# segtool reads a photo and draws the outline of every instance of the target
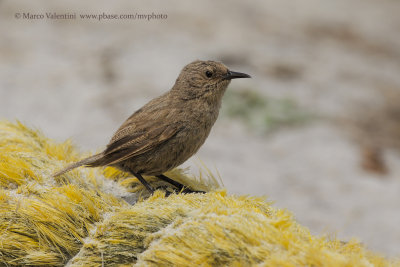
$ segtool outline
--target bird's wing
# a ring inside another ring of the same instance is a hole
[[[124,127],[122,127],[117,131],[109,144],[103,154],[102,164],[106,165],[110,165],[118,163],[132,157],[140,155],[147,152],[168,140],[176,134],[181,129],[175,124],[166,124],[166,120],[163,121],[162,114],[157,114],[162,116],[152,120],[151,115],[143,121],[139,122],[134,118],[130,118],[131,122],[128,120]]]

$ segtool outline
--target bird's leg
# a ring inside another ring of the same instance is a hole
[[[129,170],[146,188],[151,194],[154,193],[154,189],[152,187],[139,173],[136,173],[130,169]]]
[[[178,190],[183,192],[185,193],[194,193],[192,192],[201,193],[205,193],[204,191],[200,191],[192,190],[190,189],[178,182],[173,180],[170,178],[162,174],[158,175],[155,176],[160,179],[173,185],[178,188]],[[182,190],[183,188],[183,191]]]
[[[156,177],[175,186],[176,187],[180,190],[182,190],[184,187],[185,186],[179,183],[180,182],[175,181],[168,177],[162,174],[158,175],[156,175]]]

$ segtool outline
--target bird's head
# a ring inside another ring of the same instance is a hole
[[[201,61],[197,60],[185,66],[177,79],[173,90],[180,94],[183,98],[187,99],[216,97],[220,100],[231,80],[238,78],[250,78],[250,75],[243,73],[231,71],[222,63],[213,61]]]

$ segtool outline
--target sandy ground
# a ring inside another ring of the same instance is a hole
[[[213,171],[217,170],[229,192],[240,194],[265,195],[278,206],[292,211],[299,222],[309,227],[313,233],[335,234],[345,240],[355,236],[372,249],[390,256],[400,256],[400,110],[400,2],[395,0],[279,1],[216,1],[147,1],[145,6],[138,1],[2,1],[0,6],[0,118],[11,120],[17,119],[39,128],[48,136],[57,140],[72,139],[84,151],[102,149],[116,128],[136,109],[152,98],[169,89],[183,66],[195,59],[221,60],[234,70],[250,73],[254,79],[232,81],[229,91],[250,89],[265,97],[294,99],[300,107],[314,114],[319,119],[297,126],[285,127],[263,134],[237,120],[224,116],[219,119],[205,145],[185,166],[195,166],[198,157]],[[80,19],[79,14],[166,14],[168,19],[150,20],[100,20]],[[24,13],[42,14],[46,12],[75,13],[78,18],[70,20],[32,19],[24,18]],[[364,147],[371,148],[376,152],[370,161],[377,164],[376,173],[361,168]]]

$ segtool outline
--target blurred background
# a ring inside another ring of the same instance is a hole
[[[222,61],[233,70],[251,74],[253,78],[233,81],[225,96],[220,116],[208,139],[197,155],[183,165],[196,175],[200,159],[214,174],[219,175],[230,193],[265,196],[278,207],[290,210],[299,222],[308,227],[313,233],[335,235],[345,241],[355,236],[369,248],[389,256],[400,256],[400,14],[400,2],[395,0],[317,0],[295,1],[291,0],[227,1],[144,1],[22,1],[0,0],[0,119],[21,121],[42,130],[47,136],[60,141],[70,138],[83,151],[97,151],[103,149],[116,129],[134,111],[151,99],[170,89],[183,66],[196,59]],[[165,14],[167,19],[132,19],[110,20],[81,19],[80,14]],[[45,12],[76,15],[76,19],[46,19]],[[43,19],[24,19],[23,13],[45,14]]]

